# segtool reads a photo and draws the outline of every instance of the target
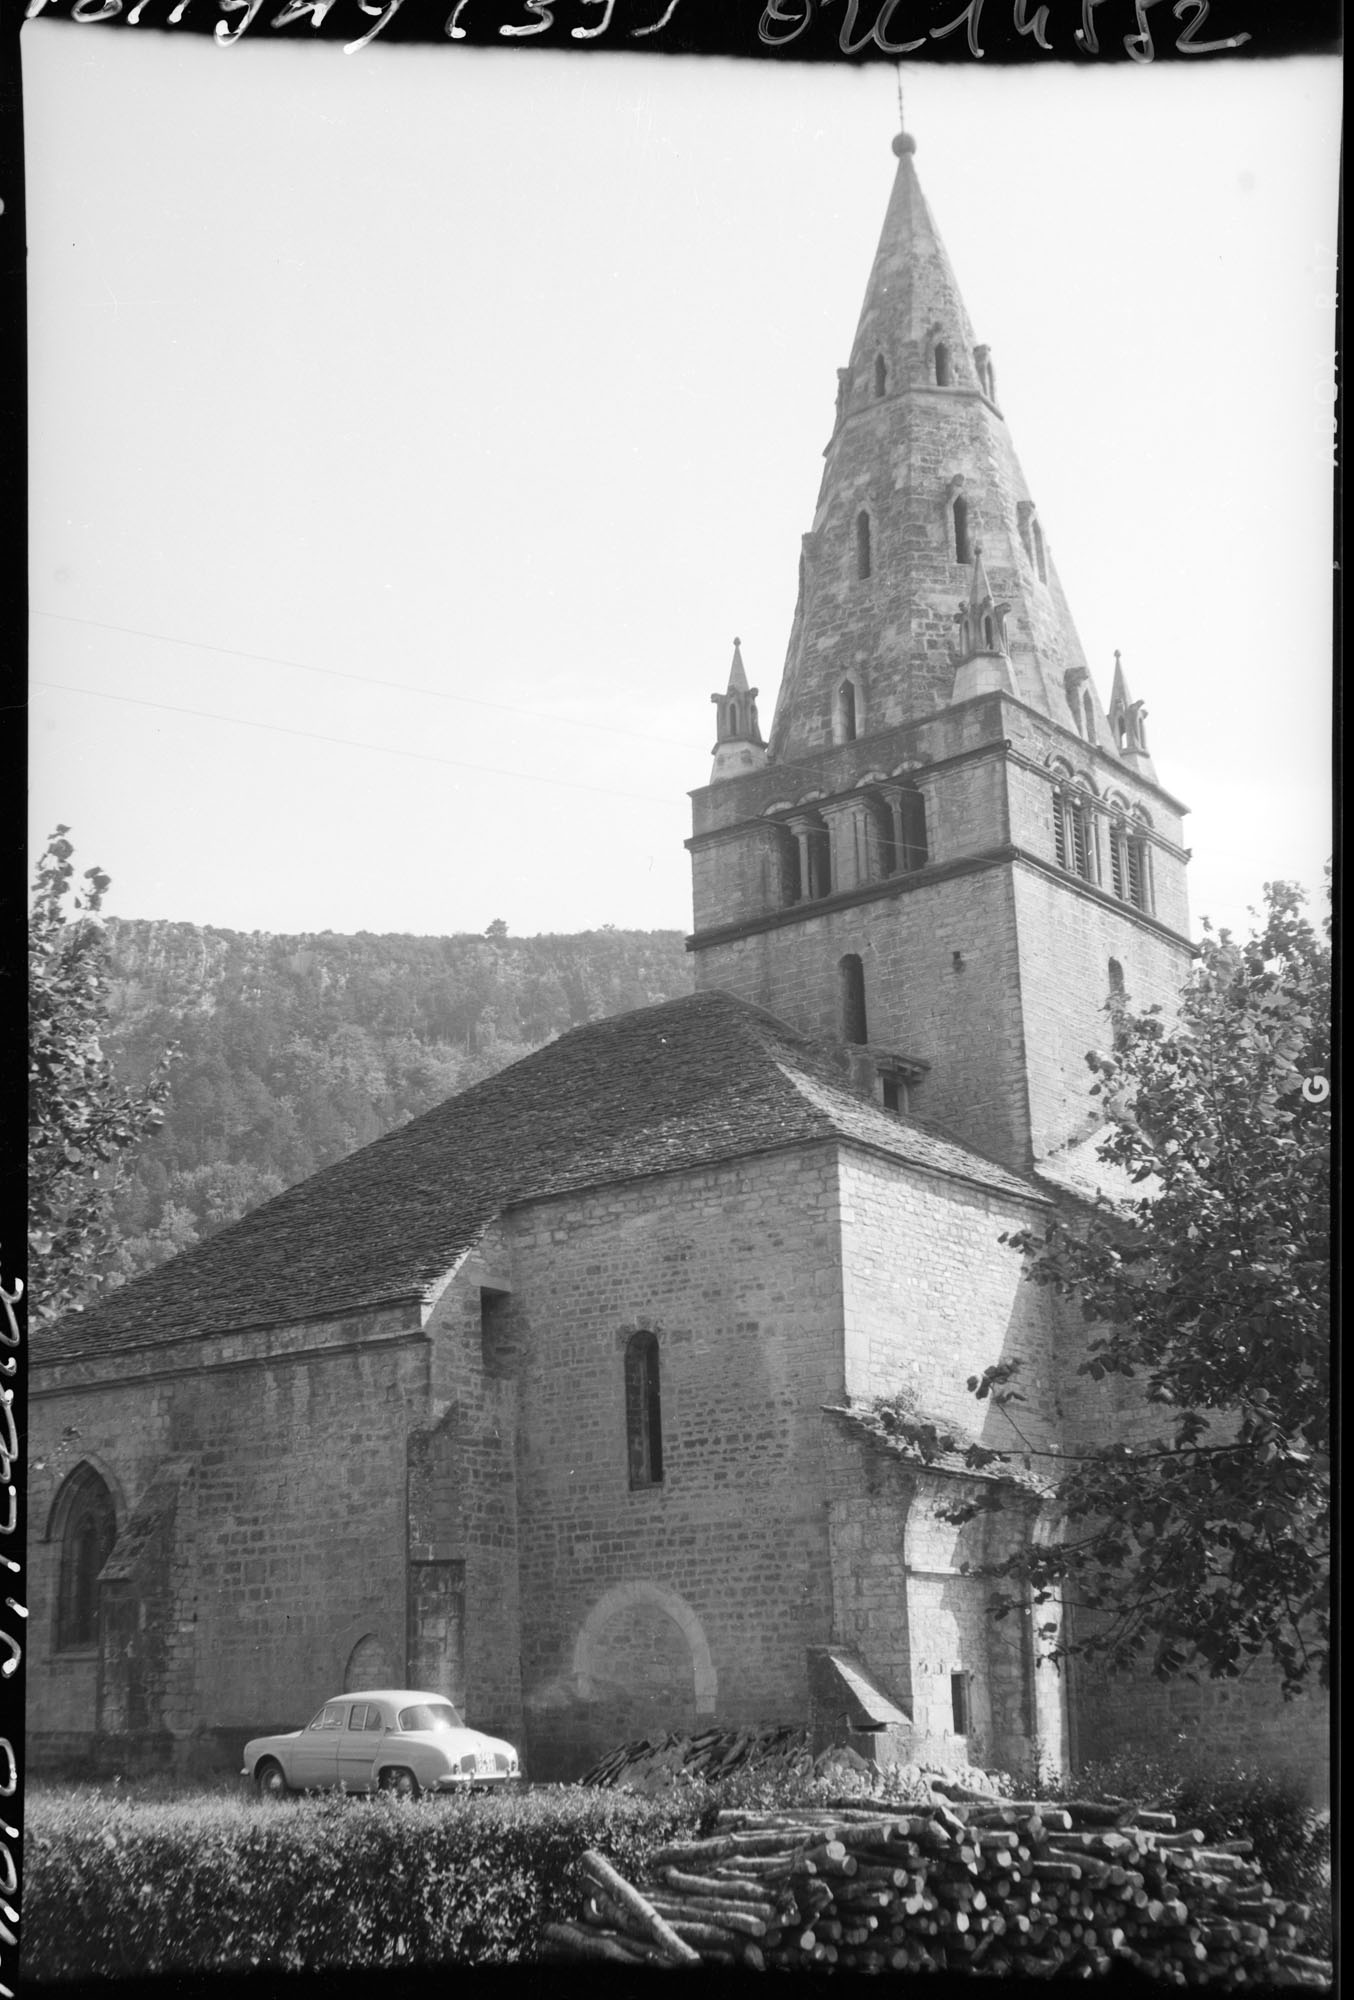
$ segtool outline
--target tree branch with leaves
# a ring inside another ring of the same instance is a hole
[[[98,914],[111,879],[98,868],[87,869],[77,887],[68,827],[57,826],[38,865],[29,928],[29,1186],[30,1314],[38,1326],[80,1307],[98,1286],[103,1262],[112,1245],[111,1204],[121,1158],[160,1125],[175,1049],[165,1050],[147,1087],[131,1092],[121,1087],[101,1046],[108,1017],[108,949]]]
[[[1060,1599],[1080,1613],[1057,1635],[1054,1656],[1078,1655],[1118,1670],[1147,1663],[1155,1675],[1236,1676],[1261,1657],[1273,1661],[1286,1694],[1329,1681],[1330,1439],[1330,920],[1317,932],[1304,916],[1300,891],[1268,883],[1259,928],[1243,944],[1208,928],[1174,1023],[1157,1010],[1115,1013],[1113,1048],[1087,1056],[1110,1126],[1097,1152],[1136,1191],[1004,1238],[1025,1253],[1028,1279],[1054,1291],[1091,1329],[1079,1371],[1097,1383],[1126,1385],[1107,1427],[1128,1418],[1134,1437],[1036,1457],[1054,1468],[1059,1532],[987,1571],[1001,1582],[997,1613]],[[1007,1413],[1018,1440],[1009,1457],[1030,1453],[1018,1430],[1018,1363],[997,1363],[969,1388]],[[975,1468],[1009,1455],[974,1447]],[[1002,1502],[995,1492],[955,1518]]]

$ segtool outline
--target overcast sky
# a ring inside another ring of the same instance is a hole
[[[598,925],[690,928],[687,792],[708,779],[713,710],[737,632],[769,725],[832,413],[892,180],[895,72],[603,53],[277,45],[38,22],[23,29],[30,246],[32,835],[70,824],[81,863],[110,871],[114,913],[274,931],[566,931]],[[920,173],[980,340],[991,343],[1006,416],[1103,699],[1120,649],[1164,786],[1191,806],[1192,910],[1238,928],[1267,878],[1318,884],[1329,838],[1333,303],[1339,95],[1333,59],[1103,69],[909,65],[904,84]]]

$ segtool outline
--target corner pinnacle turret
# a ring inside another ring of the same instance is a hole
[[[749,686],[741,654],[740,640],[736,636],[727,686],[723,691],[712,693],[709,699],[717,705],[717,737],[710,783],[740,775],[765,762],[765,747],[761,736],[756,705],[757,689]]]

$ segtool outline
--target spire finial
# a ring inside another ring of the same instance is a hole
[[[907,154],[913,154],[916,150],[916,140],[904,129],[902,65],[897,65],[897,84],[899,123],[899,130],[892,142],[892,149],[895,155],[900,158]]]

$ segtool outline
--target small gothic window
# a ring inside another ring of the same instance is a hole
[[[738,706],[736,701],[729,701],[727,709],[727,727],[728,735],[732,738],[738,736],[739,722]]]
[[[1041,581],[1047,582],[1046,560],[1043,537],[1038,521],[1034,519],[1031,524],[1037,572]]]
[[[983,624],[985,645],[988,652],[995,649],[995,641],[993,620],[990,615],[984,615]]]
[[[856,562],[858,579],[867,579],[871,574],[871,529],[868,511],[862,510],[858,515],[856,523]]]
[[[658,1340],[652,1332],[639,1332],[630,1337],[625,1350],[624,1375],[629,1481],[631,1489],[663,1483],[661,1404]]]
[[[844,742],[855,741],[857,734],[858,721],[855,685],[849,678],[841,683],[838,692],[839,740]]]
[[[111,1495],[103,1479],[86,1463],[71,1473],[58,1503],[60,1522],[60,1562],[58,1588],[56,1646],[58,1650],[94,1647],[98,1643],[99,1625],[98,1577],[116,1541],[116,1519]]]
[[[868,1042],[863,964],[859,954],[848,954],[840,960],[842,1035],[844,1041],[854,1044],[864,1044]]]
[[[1122,1002],[1125,997],[1125,983],[1122,965],[1116,958],[1111,957],[1108,962],[1108,977],[1111,1002]]]
[[[971,559],[968,523],[969,510],[967,501],[961,494],[953,501],[953,511],[955,558],[958,562],[967,564]]]
[[[884,357],[880,354],[876,357],[874,371],[874,386],[876,398],[881,398],[886,394],[887,380],[887,369]]]
[[[888,1111],[897,1114],[905,1112],[908,1108],[907,1104],[906,1087],[898,1075],[893,1073],[884,1073],[881,1078],[883,1107]]]
[[[951,370],[950,353],[947,345],[942,342],[936,345],[934,355],[935,377],[938,386],[947,386],[951,384]]]
[[[1083,695],[1084,732],[1087,740],[1092,743],[1097,742],[1097,737],[1093,706],[1090,694],[1088,692]]]
[[[967,1735],[970,1727],[970,1708],[968,1676],[961,1672],[951,1674],[952,1717],[954,1733],[958,1735]]]

